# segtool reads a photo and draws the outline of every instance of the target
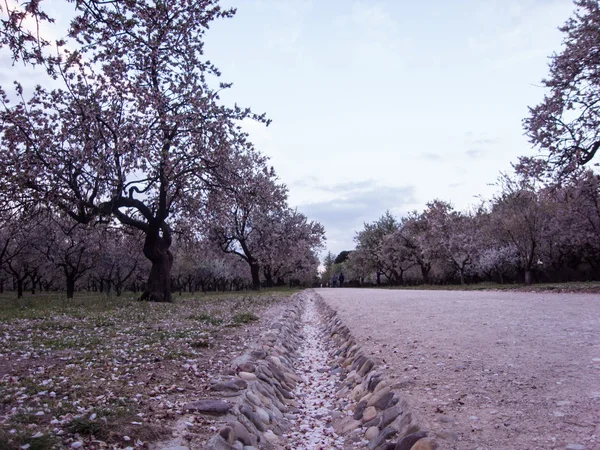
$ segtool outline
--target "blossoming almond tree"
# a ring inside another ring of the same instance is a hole
[[[232,17],[234,10],[222,10],[215,0],[146,0],[107,2],[77,0],[75,4],[77,13],[65,38],[56,43],[57,55],[52,62],[52,72],[62,86],[51,90],[39,85],[28,99],[20,84],[16,84],[17,101],[2,88],[0,92],[2,126],[0,138],[0,187],[5,205],[17,206],[32,202],[47,203],[59,208],[75,221],[85,223],[114,217],[124,225],[139,229],[145,234],[144,255],[153,263],[142,300],[171,301],[170,274],[173,258],[170,248],[174,219],[196,220],[209,190],[230,184],[243,164],[253,160],[241,156],[254,152],[238,122],[249,117],[264,122],[264,116],[256,116],[248,109],[225,107],[219,101],[219,91],[211,87],[211,80],[220,75],[216,67],[203,59],[204,34],[211,20]],[[228,88],[230,84],[220,84],[220,89]]]
[[[600,69],[600,5],[597,0],[575,0],[576,9],[573,15],[560,29],[565,35],[562,50],[552,55],[549,70],[549,77],[541,81],[549,91],[541,103],[530,109],[529,117],[524,120],[524,126],[531,142],[541,150],[547,152],[553,171],[561,177],[592,161],[600,147],[600,79],[597,74]]]
[[[277,184],[275,172],[266,166],[266,160],[261,160],[255,165],[245,164],[245,168],[237,182],[232,184],[227,192],[221,191],[211,191],[207,210],[210,215],[208,222],[207,236],[225,252],[235,254],[248,263],[252,278],[253,288],[257,291],[260,287],[260,254],[265,250],[264,237],[265,232],[277,222],[280,212],[286,207],[287,193],[285,186]]]

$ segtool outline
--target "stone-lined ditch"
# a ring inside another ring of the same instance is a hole
[[[349,330],[316,293],[310,290],[295,294],[294,302],[249,351],[231,361],[231,369],[229,375],[211,380],[206,398],[188,404],[185,409],[196,415],[218,418],[224,424],[204,447],[210,450],[311,449],[429,450],[437,448],[436,442],[415,423],[407,404],[400,399],[393,383],[372,360],[365,356],[351,335]],[[182,450],[188,448],[171,442],[158,447],[163,449]]]

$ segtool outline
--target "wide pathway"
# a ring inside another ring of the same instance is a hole
[[[369,289],[315,289],[340,315],[364,349],[387,370],[388,375],[396,378],[412,408],[429,429],[437,431],[450,449],[600,449],[600,295],[579,294],[385,290]]]

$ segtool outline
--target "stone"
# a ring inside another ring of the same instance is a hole
[[[409,434],[407,432],[412,423],[412,413],[406,413],[405,415],[397,417],[389,426],[395,429],[400,435]]]
[[[267,430],[263,435],[264,438],[269,442],[273,444],[276,444],[280,442],[280,438],[274,433],[270,430]]]
[[[353,417],[356,420],[361,420],[363,416],[364,410],[365,410],[367,406],[367,402],[362,400],[356,405],[355,410]]]
[[[254,364],[250,363],[244,363],[237,366],[237,369],[242,372],[255,372],[256,369]]]
[[[437,445],[431,440],[427,438],[425,438],[418,440],[411,448],[411,450],[435,450],[437,449]]]
[[[249,391],[247,392],[246,393],[246,397],[250,403],[251,403],[256,406],[260,406],[262,403],[260,399],[257,395],[250,391]]]
[[[270,417],[271,415],[273,416],[272,421],[281,419],[285,416],[283,414],[278,408],[274,407],[269,411],[268,410]]]
[[[369,393],[371,392],[368,393],[361,398],[360,401],[363,401],[368,402],[369,400],[373,395],[373,393]]]
[[[382,380],[382,378],[380,374],[376,374],[369,379],[368,384],[368,388],[367,388],[369,392],[374,392],[374,391],[376,387]]]
[[[383,428],[381,427],[380,426],[381,422],[381,418],[380,417],[376,417],[370,421],[366,422],[363,423],[363,427],[368,428],[374,426],[378,426],[376,427]]]
[[[258,378],[257,377],[254,373],[241,371],[243,372],[239,372],[238,375],[241,379],[247,382],[254,381]]]
[[[391,393],[393,397],[393,394],[390,387],[387,387],[375,392],[372,397],[368,400],[367,406],[374,406],[376,403],[379,404],[383,401],[381,400],[384,399]],[[386,401],[386,404],[391,399],[391,395]],[[378,408],[381,409],[385,409],[383,408]]]
[[[382,416],[381,427],[385,427],[394,421],[398,416],[402,414],[402,408],[399,406],[395,405],[384,410]]]
[[[279,391],[284,398],[290,400],[294,399],[293,394],[290,392],[284,389],[279,389]]]
[[[267,355],[267,353],[263,350],[255,350],[251,352],[251,356],[254,358],[259,359],[264,359]]]
[[[361,426],[361,422],[353,419],[352,419],[342,427],[341,432],[342,435],[345,435],[355,430]]]
[[[236,439],[243,443],[245,445],[249,446],[254,445],[252,441],[251,436],[246,427],[239,422],[235,421],[228,425],[233,429]]]
[[[580,444],[569,444],[566,446],[566,450],[585,450],[585,446]]]
[[[365,393],[364,388],[360,385],[356,385],[351,392],[348,397],[352,400],[354,401],[358,401],[364,394]]]
[[[232,444],[235,442],[235,433],[232,427],[228,426],[226,426],[220,429],[219,434],[227,443]]]
[[[427,437],[427,432],[420,431],[415,433],[409,434],[402,438],[395,446],[395,450],[411,450],[414,444],[421,439]]]
[[[260,431],[263,432],[267,429],[264,422],[260,419],[256,413],[246,405],[242,405],[240,408],[240,412]]]
[[[230,404],[221,400],[207,399],[191,402],[187,403],[183,408],[187,410],[193,412],[198,412],[202,414],[219,415],[223,415],[228,413],[231,408]]]
[[[390,385],[389,381],[385,380],[380,381],[375,387],[373,391],[374,394],[387,387]]]
[[[261,408],[257,407],[256,409],[256,413],[257,415],[263,423],[268,424],[271,422],[268,412]]]
[[[359,376],[363,377],[372,370],[374,366],[374,362],[372,360],[368,359],[362,364],[362,365],[358,372]]]
[[[390,426],[383,429],[380,433],[369,442],[368,446],[369,450],[373,450],[377,448],[387,440],[397,434],[397,430]]]
[[[362,420],[363,423],[368,422],[374,419],[377,415],[377,410],[374,406],[370,406],[365,409],[363,413]]]
[[[236,450],[236,448],[228,443],[219,433],[209,440],[204,448],[207,450]]]
[[[247,382],[243,380],[238,378],[237,380],[231,380],[219,381],[211,385],[210,389],[214,391],[237,391],[242,390],[247,388]]]
[[[356,358],[352,364],[351,368],[355,370],[356,370],[357,373],[359,368],[364,364],[367,359],[364,355],[361,354]]]
[[[370,441],[378,435],[380,430],[379,429],[377,426],[373,426],[368,428],[365,433],[365,438]]]

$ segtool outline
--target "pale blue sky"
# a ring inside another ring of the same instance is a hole
[[[497,188],[489,185],[521,155],[533,153],[520,125],[529,105],[537,104],[544,94],[538,83],[547,73],[548,56],[559,49],[562,37],[558,29],[574,10],[571,0],[526,0],[512,1],[464,0],[443,1],[365,0],[230,0],[225,3],[239,8],[235,18],[214,24],[207,35],[207,55],[223,71],[223,79],[235,85],[223,98],[268,114],[274,123],[266,129],[251,123],[248,127],[258,148],[269,155],[282,181],[290,188],[290,204],[327,227],[328,248],[336,253],[354,247],[353,236],[365,221],[374,221],[388,208],[399,216],[412,209],[421,210],[435,197],[451,202],[459,210],[475,204],[479,195],[489,198]]]

